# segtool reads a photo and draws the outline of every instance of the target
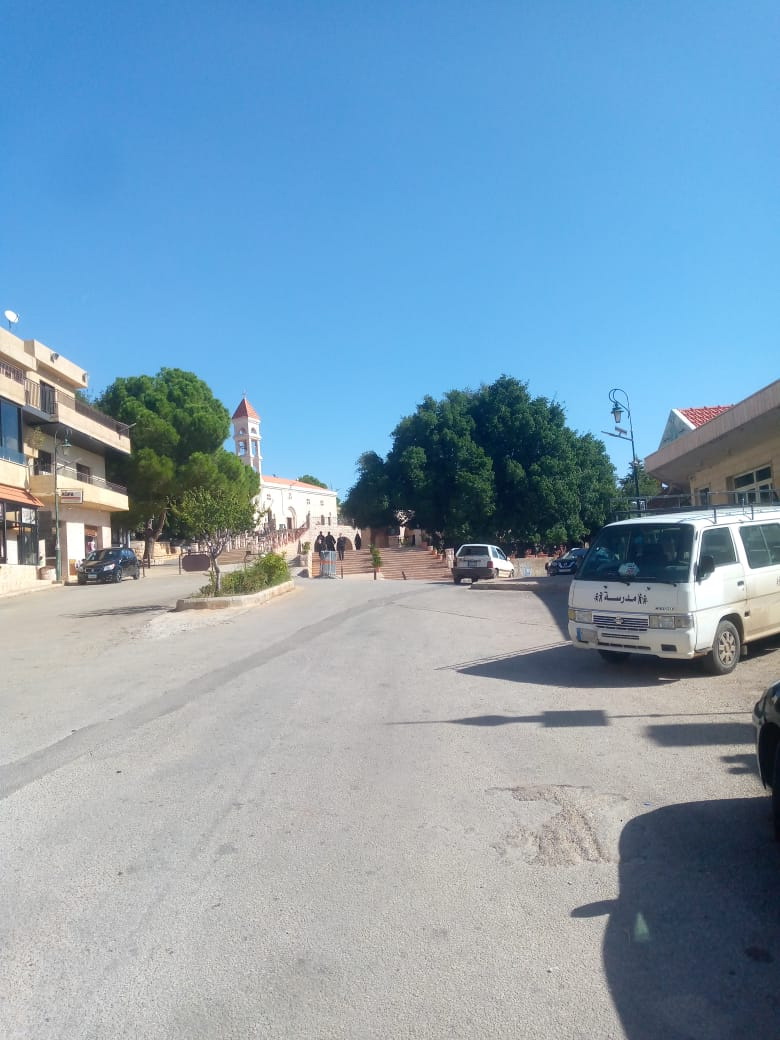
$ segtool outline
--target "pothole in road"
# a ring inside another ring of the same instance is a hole
[[[627,814],[627,800],[616,794],[597,794],[592,789],[553,785],[541,785],[496,789],[510,794],[519,805],[514,827],[499,840],[490,844],[501,858],[518,856],[527,863],[550,867],[574,865],[581,863],[611,863],[617,861],[619,836]]]

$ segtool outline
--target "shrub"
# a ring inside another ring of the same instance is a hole
[[[376,546],[372,545],[370,547],[370,551],[372,562],[373,567],[377,570],[381,568],[382,562],[381,554]]]
[[[249,566],[221,575],[220,596],[242,595],[254,593],[280,584],[289,580],[289,570],[286,560],[277,554],[270,553],[258,559]],[[213,576],[210,576],[209,583],[200,589],[200,596],[215,596],[215,585]]]

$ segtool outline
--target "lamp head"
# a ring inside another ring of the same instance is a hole
[[[611,412],[616,426],[618,426],[622,419],[622,409],[616,402]]]

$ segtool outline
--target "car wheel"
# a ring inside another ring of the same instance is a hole
[[[772,772],[772,791],[771,800],[774,834],[775,840],[780,842],[780,742],[775,751],[774,762]]]
[[[79,577],[77,581],[78,585],[86,585],[87,583],[86,578],[82,579],[80,578]]]
[[[133,575],[133,579],[135,580],[139,580],[140,576],[140,566],[136,566],[135,571]]]
[[[117,567],[114,575],[114,579],[113,579],[115,583],[121,583],[123,575],[121,567]]]
[[[462,584],[461,583],[463,578],[459,577],[454,577],[453,580],[456,585]]]
[[[626,662],[630,656],[630,652],[604,650],[599,648],[598,652],[602,659],[611,664],[617,664]]]
[[[741,649],[741,643],[738,630],[731,622],[721,621],[717,629],[712,649],[704,659],[705,668],[709,673],[719,675],[728,674],[733,671],[739,660]]]

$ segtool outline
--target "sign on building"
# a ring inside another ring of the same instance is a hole
[[[62,503],[66,503],[79,504],[83,503],[83,490],[64,489],[60,489],[59,492],[60,499]]]

